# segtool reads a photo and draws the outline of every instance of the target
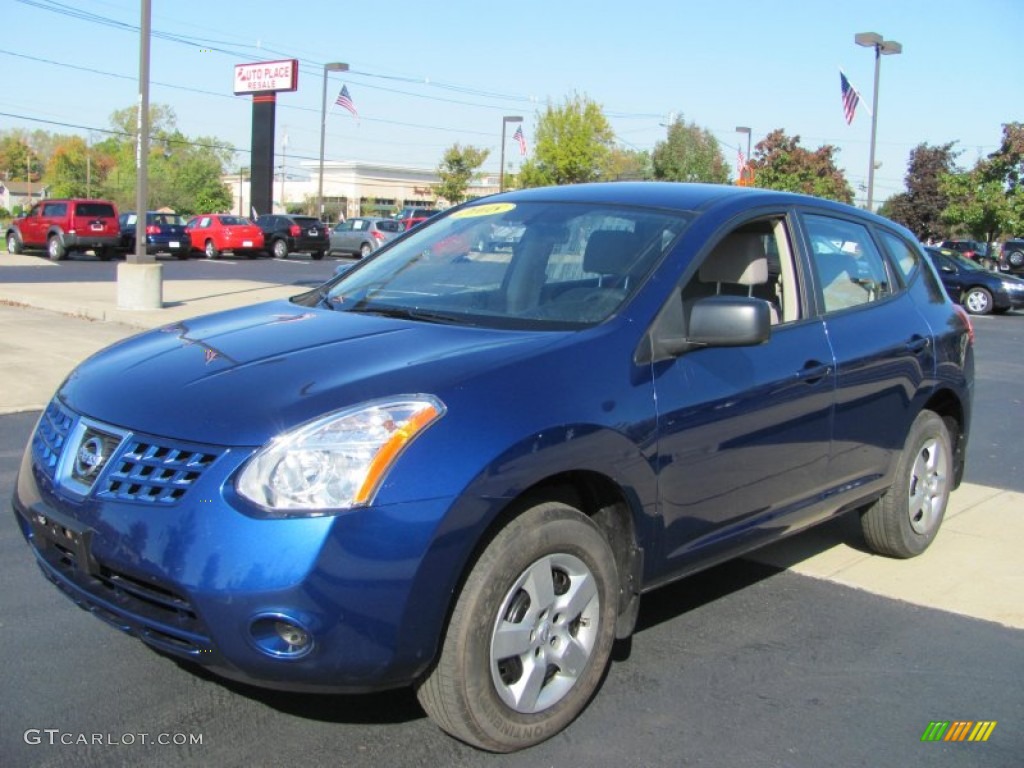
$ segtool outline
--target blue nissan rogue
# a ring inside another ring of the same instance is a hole
[[[632,634],[641,596],[649,590],[846,512],[857,514],[869,547],[897,559],[918,555],[933,541],[964,470],[973,388],[973,338],[969,318],[951,303],[912,233],[880,217],[813,197],[723,186],[618,182],[525,190],[471,202],[432,218],[315,290],[295,297],[171,324],[116,344],[83,363],[64,381],[40,419],[25,453],[13,501],[16,517],[44,575],[78,604],[157,649],[247,683],[301,691],[365,691],[413,685],[425,710],[448,733],[482,749],[505,752],[533,745],[565,728],[586,706],[608,665],[614,639]]]

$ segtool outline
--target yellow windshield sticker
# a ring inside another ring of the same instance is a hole
[[[516,208],[515,204],[509,203],[493,203],[467,208],[452,214],[451,218],[468,218],[494,215],[507,212]]]

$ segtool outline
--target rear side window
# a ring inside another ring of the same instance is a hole
[[[42,215],[49,217],[62,217],[66,215],[67,211],[67,203],[50,203],[44,205]]]
[[[76,215],[83,217],[115,217],[114,209],[112,205],[107,203],[78,203],[76,207]]]
[[[382,231],[389,232],[400,232],[404,230],[401,223],[396,220],[381,220],[377,222],[377,228]]]
[[[891,233],[882,231],[881,236],[882,240],[891,257],[897,269],[904,279],[907,283],[919,267],[919,256],[917,251],[902,239]]]
[[[819,297],[826,312],[842,310],[877,301],[891,294],[892,289],[885,263],[865,226],[848,220],[818,215],[806,215],[804,220],[811,247],[811,254],[818,280]]]

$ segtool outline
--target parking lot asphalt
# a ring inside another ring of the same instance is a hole
[[[951,498],[942,530],[926,554],[906,562],[871,554],[863,543],[855,518],[848,516],[755,552],[750,559],[818,579],[826,580],[898,600],[1024,629],[1024,568],[1020,566],[1019,543],[1024,540],[1024,492],[964,482]],[[68,372],[89,354],[130,335],[192,317],[257,302],[297,295],[304,287],[246,280],[163,280],[163,309],[131,310],[119,308],[115,282],[5,282],[0,270],[0,397],[0,414],[41,410]],[[39,265],[39,259],[4,254],[4,265],[14,265],[26,258]]]

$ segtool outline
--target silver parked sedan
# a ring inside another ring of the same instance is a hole
[[[401,222],[396,219],[364,217],[349,219],[336,225],[330,234],[329,253],[337,252],[347,254],[357,255],[361,258],[365,257],[382,245],[400,235],[404,230]]]

